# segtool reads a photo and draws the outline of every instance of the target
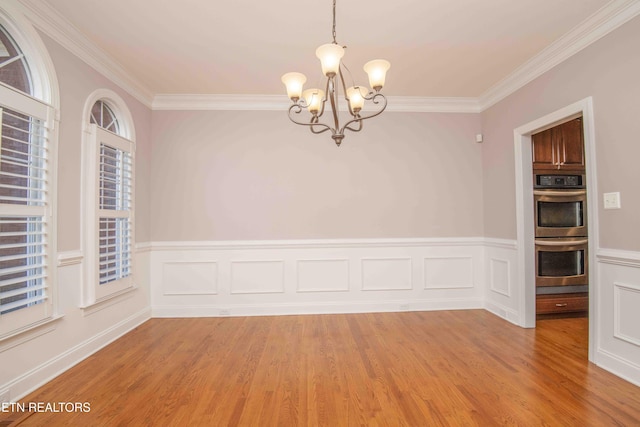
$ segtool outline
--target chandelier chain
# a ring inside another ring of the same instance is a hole
[[[333,0],[333,24],[332,28],[333,44],[337,44],[336,37],[336,0]]]

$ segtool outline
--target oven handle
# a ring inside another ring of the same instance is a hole
[[[537,196],[546,196],[544,195],[553,196],[581,196],[586,195],[586,190],[570,191],[565,191],[543,190],[535,190],[534,189],[533,194]]]
[[[566,241],[554,241],[540,240],[536,239],[535,242],[536,245],[545,246],[572,246],[586,244],[588,243],[588,239]]]

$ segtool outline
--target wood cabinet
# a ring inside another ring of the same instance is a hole
[[[553,314],[576,313],[588,311],[588,293],[567,293],[565,294],[555,294],[537,295],[536,302],[536,314]]]
[[[556,171],[560,170],[577,171],[583,171],[585,167],[582,118],[578,118],[559,125],[536,134],[532,135],[532,145],[533,171]]]

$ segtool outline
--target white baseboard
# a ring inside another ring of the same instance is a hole
[[[484,309],[505,320],[506,320],[515,325],[519,325],[520,317],[517,311],[513,309],[494,302],[484,301]]]
[[[266,304],[214,306],[205,305],[175,306],[155,306],[152,310],[152,318],[199,317],[225,317],[248,316],[294,315],[315,314],[335,314],[358,313],[393,312],[448,310],[469,309],[483,309],[482,299],[442,299],[440,300],[428,300],[422,301],[406,300],[375,302],[336,303],[282,304]]]
[[[597,351],[595,363],[602,368],[631,383],[639,387],[640,387],[640,365],[634,363],[618,356],[610,352],[600,348]]]

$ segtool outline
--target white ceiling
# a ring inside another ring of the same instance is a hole
[[[63,18],[122,67],[132,79],[149,94],[212,94],[277,95],[285,93],[279,77],[287,71],[303,71],[314,86],[321,78],[319,63],[315,56],[315,47],[331,41],[331,0],[230,0],[43,0],[32,3],[32,8],[47,7],[48,12],[57,11],[57,19]],[[367,82],[361,66],[370,59],[383,58],[392,63],[384,91],[387,95],[430,97],[479,97],[555,41],[586,20],[611,1],[601,0],[337,0],[337,41],[348,47],[344,60],[356,82]]]

